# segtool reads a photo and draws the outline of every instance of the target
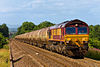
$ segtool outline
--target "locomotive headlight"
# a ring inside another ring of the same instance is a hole
[[[70,41],[66,41],[67,44],[72,42]]]
[[[69,41],[66,41],[66,43],[69,43]]]
[[[75,24],[76,28],[78,25],[79,24]]]

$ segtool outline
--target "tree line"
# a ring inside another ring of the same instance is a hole
[[[16,34],[15,35],[23,34],[24,33],[29,32],[43,28],[48,27],[55,25],[55,24],[52,23],[48,21],[45,21],[43,22],[38,25],[36,25],[32,22],[23,22],[21,26],[16,30],[18,30]],[[89,32],[90,30],[89,35],[89,46],[92,47],[100,49],[100,25],[89,25]],[[2,48],[4,44],[8,43],[7,42],[7,38],[9,37],[9,30],[6,24],[2,24],[1,26],[0,24],[0,48]]]
[[[0,48],[2,48],[4,44],[7,44],[7,40],[9,36],[9,30],[7,26],[5,25],[7,24],[4,24],[0,25]]]
[[[17,30],[19,31],[15,34],[17,35],[22,34],[28,32],[29,32],[43,28],[48,27],[55,25],[55,24],[52,23],[48,21],[45,21],[41,23],[38,25],[33,24],[35,23],[29,22],[23,22],[23,23]],[[100,49],[100,25],[89,25],[89,32],[90,30],[89,37],[89,46],[92,47]]]
[[[45,21],[43,22],[38,25],[36,25],[32,22],[23,22],[21,26],[16,30],[18,30],[16,34],[17,35],[22,34],[28,32],[29,32],[43,28],[48,27],[55,25],[55,24],[52,23],[48,21]]]

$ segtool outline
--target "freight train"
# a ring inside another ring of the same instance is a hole
[[[80,20],[76,19],[75,20],[67,21],[63,22],[59,24],[57,24],[53,26],[45,28],[38,30],[23,34],[19,35],[16,36],[15,39],[20,41],[23,42],[33,45],[43,48],[48,49],[48,50],[63,54],[69,56],[73,56],[84,57],[84,56],[88,50],[89,33],[89,29],[88,24],[87,24],[84,22]]]

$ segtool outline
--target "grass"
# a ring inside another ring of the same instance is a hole
[[[90,48],[85,56],[86,57],[97,60],[100,60],[100,50],[94,49],[95,48]]]
[[[1,50],[0,48],[0,67],[10,67],[10,63],[9,54],[9,50],[7,49],[2,48]]]

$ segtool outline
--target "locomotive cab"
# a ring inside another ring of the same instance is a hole
[[[65,40],[65,44],[68,46],[70,46],[70,50],[72,47],[72,49],[79,48],[82,50],[88,50],[88,46],[89,36],[89,29],[87,24],[81,21],[75,21],[73,22],[72,22],[66,25],[65,28],[65,37],[64,35]]]

